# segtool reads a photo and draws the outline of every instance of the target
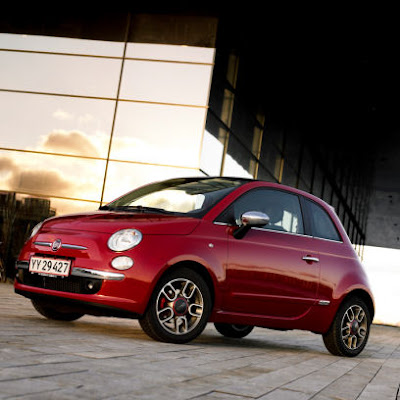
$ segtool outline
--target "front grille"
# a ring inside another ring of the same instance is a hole
[[[59,277],[45,276],[34,273],[30,273],[28,270],[19,269],[18,279],[22,284],[39,288],[80,294],[94,294],[98,292],[102,285],[102,279],[94,279],[71,276],[67,277]]]

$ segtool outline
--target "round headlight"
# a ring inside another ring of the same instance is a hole
[[[114,233],[109,239],[107,244],[110,249],[114,251],[124,251],[132,248],[139,244],[142,240],[142,236],[141,232],[135,229],[124,229]]]
[[[33,228],[29,237],[29,239],[36,235],[39,231],[42,225],[43,225],[43,221],[39,223]]]

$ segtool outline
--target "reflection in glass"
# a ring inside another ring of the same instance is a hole
[[[22,93],[0,92],[0,134],[2,138],[1,147],[57,153],[80,155],[84,156],[105,158],[107,154],[115,103],[115,101],[65,97]]]
[[[116,98],[119,77],[122,60],[114,59],[61,55],[0,51],[0,89],[31,91],[37,92],[87,96],[112,98]]]
[[[252,157],[251,153],[232,135],[230,135],[229,140],[228,147],[228,151],[225,157],[224,163],[223,176],[233,176],[249,178],[253,178],[252,171],[249,171],[250,167],[250,161]]]
[[[83,202],[59,199],[48,197],[45,198],[41,197],[29,196],[12,192],[8,192],[0,191],[0,259],[6,267],[8,277],[14,277],[14,265],[23,244],[28,238],[33,227],[40,222],[55,215],[88,211],[95,210],[98,208],[98,203]]]
[[[121,87],[120,98],[122,99],[169,103],[191,105],[206,106],[208,101],[208,95],[212,69],[212,65],[203,65],[174,63],[147,61],[127,60],[124,65],[123,77]]]
[[[146,43],[128,43],[126,53],[127,58],[145,59],[152,60],[178,61],[185,62],[206,63],[210,64],[213,63],[215,50],[212,48],[199,47],[179,45],[154,44]]]
[[[20,152],[2,151],[0,154],[0,190],[14,191],[22,193],[61,197],[77,199],[98,201],[100,197],[105,168],[105,161],[91,160],[68,157]]]
[[[216,138],[206,130],[204,132],[202,150],[200,165],[201,170],[202,170],[211,176],[217,176],[220,174],[224,148],[222,143]]]
[[[324,179],[323,173],[318,163],[317,165],[316,163],[315,168],[314,177],[312,185],[312,193],[318,197],[321,197],[323,189]]]
[[[296,187],[297,177],[296,171],[294,170],[288,162],[285,162],[284,165],[283,170],[281,183],[289,186]]]
[[[284,165],[282,156],[268,136],[268,137],[264,138],[262,145],[261,154],[260,158],[263,163],[265,167],[274,177],[276,181],[280,181],[282,177],[282,169]]]
[[[329,204],[331,204],[332,192],[332,187],[330,183],[329,183],[327,179],[325,179],[323,191],[322,199]]]
[[[308,148],[304,147],[303,152],[301,158],[300,175],[299,188],[308,192],[312,191],[311,190],[312,179],[314,166],[314,162]]]
[[[33,51],[52,52],[74,54],[107,56],[118,57],[122,57],[124,45],[122,42],[115,42],[95,40],[89,40],[72,38],[31,35],[12,34],[0,33],[0,49],[11,49]]]
[[[205,118],[206,109],[201,108],[185,107],[127,102],[119,102],[110,157],[113,159],[198,168],[200,155],[203,126]]]
[[[276,182],[276,180],[272,174],[267,170],[260,165],[259,164],[257,179],[263,180],[269,182]]]
[[[106,183],[103,204],[107,203],[128,192],[143,185],[168,179],[182,177],[205,176],[199,170],[195,169],[176,168],[152,165],[146,165],[130,163],[117,162],[111,161],[108,167]]]

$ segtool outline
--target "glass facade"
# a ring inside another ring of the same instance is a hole
[[[362,256],[365,240],[366,224],[373,166],[373,160],[366,154],[355,152],[351,145],[340,147],[336,144],[322,139],[329,134],[324,126],[320,126],[321,131],[316,133],[315,126],[303,125],[292,119],[290,103],[287,112],[268,107],[268,93],[258,93],[265,89],[265,84],[253,76],[257,74],[257,68],[249,69],[248,65],[258,65],[257,53],[242,51],[230,43],[229,33],[217,44],[215,65],[204,140],[204,149],[209,155],[213,162],[207,162],[203,157],[201,165],[203,171],[208,174],[230,175],[255,178],[295,187],[318,196],[334,207],[359,255]],[[261,78],[268,81],[268,76]],[[248,86],[253,81],[253,87]]]
[[[198,27],[188,39],[176,33],[176,29],[188,23],[184,18],[169,20],[159,17],[171,33],[158,44],[155,34],[158,23],[151,17],[152,31],[144,24],[149,18],[131,15],[122,19],[126,26],[119,26],[119,40],[87,39],[80,33],[68,38],[52,36],[51,30],[44,28],[38,34],[0,33],[0,208],[1,212],[0,255],[7,267],[9,277],[13,274],[13,262],[29,232],[36,223],[50,216],[92,210],[134,188],[147,183],[174,177],[205,175],[200,170],[201,149],[214,61],[214,48],[208,43],[204,46],[193,45],[189,39],[195,37],[208,20],[200,17],[196,19]]]
[[[268,98],[268,85],[258,83],[254,66],[261,62],[259,53],[244,52],[228,39],[223,25],[217,28],[216,18],[201,16],[123,13],[117,16],[108,15],[106,20],[91,18],[84,20],[75,17],[62,23],[39,21],[33,29],[30,21],[12,21],[0,36],[0,186],[1,258],[6,262],[9,275],[13,274],[13,261],[31,228],[39,221],[50,216],[97,209],[101,205],[140,185],[173,177],[204,175],[250,177],[293,186],[321,197],[335,208],[360,255],[364,245],[369,192],[369,176],[371,171],[365,163],[361,172],[357,158],[331,148],[316,139],[315,129],[296,125],[279,107],[279,98]]]

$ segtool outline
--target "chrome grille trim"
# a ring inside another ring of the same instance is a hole
[[[40,246],[51,247],[52,243],[50,242],[34,242],[35,245]]]
[[[84,246],[68,244],[62,244],[62,246],[60,247],[64,248],[80,250],[87,250],[88,248]]]
[[[71,249],[78,250],[87,250],[88,248],[84,246],[69,244],[62,243],[61,248]],[[52,242],[34,242],[35,245],[39,246],[50,247],[52,246]]]

